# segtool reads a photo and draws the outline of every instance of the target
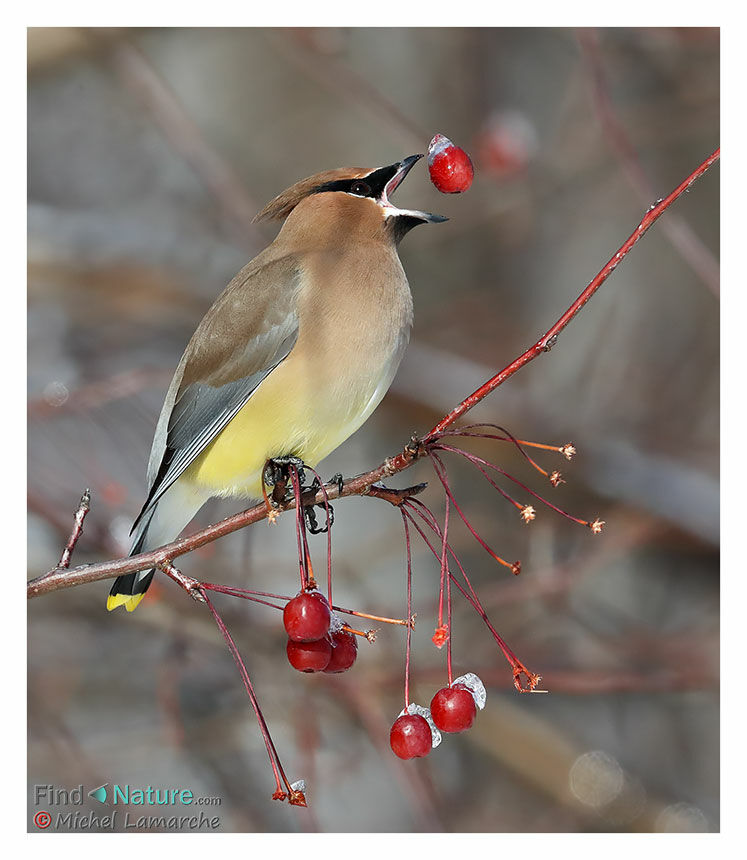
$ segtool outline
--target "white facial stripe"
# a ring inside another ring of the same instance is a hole
[[[387,202],[387,203],[381,205],[386,219],[387,218],[401,216],[409,216],[423,220],[424,220],[424,213],[421,211],[398,208]]]

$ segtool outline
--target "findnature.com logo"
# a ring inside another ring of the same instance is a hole
[[[221,806],[221,797],[197,796],[190,789],[174,787],[169,788],[148,786],[140,787],[106,783],[86,792],[83,785],[70,789],[63,789],[50,785],[34,785],[34,807],[48,807],[35,813],[33,820],[36,830],[176,830],[180,831],[217,830],[220,825],[220,816],[207,814],[204,810],[187,810],[183,807],[210,806]],[[61,809],[53,807],[82,806],[88,797],[111,809],[107,812]],[[144,810],[133,811],[116,808],[124,806],[162,807],[157,814],[143,814]]]

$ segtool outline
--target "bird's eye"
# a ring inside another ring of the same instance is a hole
[[[361,196],[369,196],[371,193],[371,189],[369,185],[365,182],[361,181],[355,181],[351,186],[351,193]]]

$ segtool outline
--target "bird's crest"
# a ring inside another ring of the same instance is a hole
[[[331,182],[362,177],[370,173],[370,168],[338,168],[319,173],[299,181],[270,201],[254,218],[254,222],[285,219],[301,200],[316,192],[319,188]]]

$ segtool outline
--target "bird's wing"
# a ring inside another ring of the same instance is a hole
[[[189,343],[177,369],[167,394],[157,426],[148,467],[149,494],[132,530],[186,468],[220,432],[248,400],[264,378],[288,356],[296,342],[298,334],[297,296],[300,281],[298,265],[293,257],[267,260],[263,253],[238,273],[206,314]]]

